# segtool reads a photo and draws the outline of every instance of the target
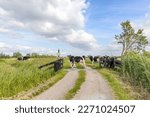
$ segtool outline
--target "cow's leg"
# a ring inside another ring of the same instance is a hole
[[[73,67],[76,67],[75,61],[73,64]]]
[[[72,63],[69,59],[70,66],[72,69]]]
[[[80,60],[79,64],[80,63],[84,68],[83,60]]]
[[[84,60],[82,60],[84,68],[86,68],[86,64],[84,58],[82,59]]]
[[[92,59],[92,66],[94,62]]]
[[[74,63],[71,61],[69,61],[71,69],[72,68],[74,67]]]

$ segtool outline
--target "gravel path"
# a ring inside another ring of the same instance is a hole
[[[71,69],[65,76],[65,77],[50,88],[34,98],[32,99],[35,100],[60,100],[64,99],[65,94],[74,86],[76,79],[77,81],[78,75],[78,70],[74,69]]]
[[[110,87],[109,88],[108,84],[97,71],[90,68],[87,68],[86,71],[86,80],[81,87],[81,88],[78,92],[74,97],[73,100],[109,100],[113,99],[114,96],[112,91]]]

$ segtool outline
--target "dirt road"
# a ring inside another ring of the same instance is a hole
[[[73,69],[69,70],[69,71],[63,79],[58,82],[53,86],[39,95],[32,99],[35,100],[60,100],[64,99],[65,94],[74,86],[76,79],[77,81],[78,75],[78,70],[76,69]]]
[[[86,80],[83,84],[78,92],[74,97],[73,100],[108,100],[113,99],[114,96],[112,91],[108,84],[97,71],[90,68],[87,68],[86,71]]]
[[[97,71],[91,68],[86,68],[86,79],[84,83],[82,85],[80,89],[74,97],[73,100],[109,100],[114,99],[114,95],[111,89],[108,84]],[[65,96],[65,94],[74,86],[76,79],[77,81],[78,75],[78,69],[71,69],[66,75],[63,79],[58,82],[53,86],[39,95],[33,98],[35,100],[63,100]]]

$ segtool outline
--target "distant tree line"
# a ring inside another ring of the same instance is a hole
[[[12,56],[2,53],[0,53],[0,58],[10,58]]]
[[[1,53],[0,54],[0,58],[17,58],[22,56],[24,55],[20,52],[14,52],[12,56],[7,54]],[[28,56],[32,58],[40,58],[53,57],[53,55],[49,55],[45,54],[41,55],[37,53],[28,53],[24,56]]]

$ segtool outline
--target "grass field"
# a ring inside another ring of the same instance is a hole
[[[18,94],[19,92],[27,90],[34,87],[50,78],[56,74],[53,71],[53,69],[49,69],[48,67],[40,70],[38,67],[39,66],[46,63],[51,62],[57,59],[56,57],[51,57],[49,58],[36,58],[25,61],[17,61],[16,58],[4,59],[0,59],[0,94],[0,98],[4,98],[12,96]]]

